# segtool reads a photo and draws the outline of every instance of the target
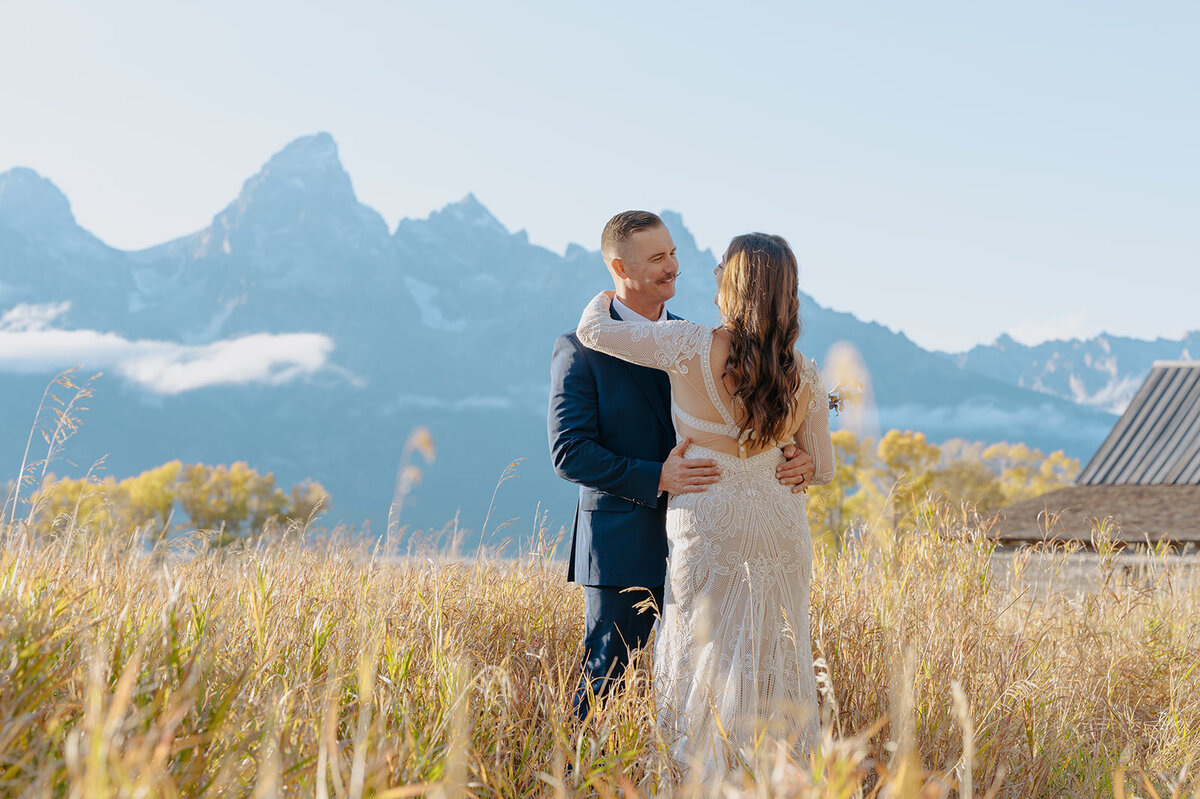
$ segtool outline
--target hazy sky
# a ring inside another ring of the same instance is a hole
[[[733,234],[756,228],[788,236],[802,264],[802,285],[819,302],[902,330],[923,346],[957,351],[1009,331],[1026,341],[1107,332],[1143,337],[1176,336],[1200,322],[1200,3],[1104,1],[910,2],[677,3],[455,2],[113,2],[0,3],[0,168],[32,166],[67,193],[79,222],[114,247],[141,248],[202,228],[273,153],[300,134],[332,132],[360,198],[390,221],[427,213],[472,191],[508,226],[557,251],[573,240],[594,248],[606,217],[629,207],[678,209],[702,245],[720,249]]]

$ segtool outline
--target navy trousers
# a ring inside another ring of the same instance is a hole
[[[584,719],[589,711],[589,690],[598,698],[603,697],[621,678],[629,662],[632,652],[644,646],[662,606],[664,587],[661,585],[653,589],[585,586],[585,628],[583,672],[575,699],[575,706],[579,719]],[[652,597],[653,608],[640,611],[634,607]]]

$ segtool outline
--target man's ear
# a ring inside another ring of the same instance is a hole
[[[627,279],[627,274],[624,265],[620,258],[614,258],[609,265],[613,273],[618,277],[622,279]]]

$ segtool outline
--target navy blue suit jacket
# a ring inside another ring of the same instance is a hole
[[[553,466],[559,476],[580,486],[571,546],[567,580],[590,586],[653,587],[664,585],[668,548],[666,536],[666,495],[657,496],[661,468],[676,440],[671,418],[669,380],[665,372],[625,362],[583,346],[572,331],[556,339],[552,363],[548,427]],[[621,319],[614,308],[610,315]]]

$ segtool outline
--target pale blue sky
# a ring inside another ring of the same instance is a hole
[[[360,198],[394,222],[427,213],[472,191],[507,225],[558,251],[572,240],[593,247],[609,214],[630,207],[678,209],[702,245],[719,249],[734,234],[754,228],[787,235],[802,262],[802,286],[821,303],[900,329],[925,347],[958,350],[1011,330],[1028,339],[1110,332],[1144,338],[1200,328],[1200,6],[1193,2],[957,2],[649,3],[153,2],[0,3],[0,168],[32,166],[65,190],[81,223],[113,246],[137,249],[202,228],[272,153],[297,136],[325,129],[335,136]]]

